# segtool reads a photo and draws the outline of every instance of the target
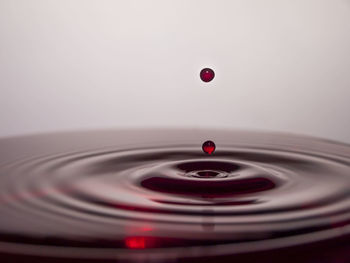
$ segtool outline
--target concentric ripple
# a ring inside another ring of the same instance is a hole
[[[142,250],[142,258],[193,258],[206,256],[227,255],[313,244],[325,240],[349,239],[350,205],[350,146],[304,137],[287,135],[234,132],[154,131],[130,131],[47,135],[1,140],[0,175],[0,252],[58,257],[118,258],[131,259]],[[210,135],[217,145],[215,154],[208,156],[201,151],[201,142]]]

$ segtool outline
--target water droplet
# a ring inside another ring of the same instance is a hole
[[[204,142],[202,146],[203,151],[207,154],[211,154],[214,153],[216,147],[214,142],[209,140],[205,142]]]
[[[213,70],[209,68],[205,68],[201,70],[200,75],[201,80],[205,82],[209,82],[213,80],[215,76],[215,74]]]

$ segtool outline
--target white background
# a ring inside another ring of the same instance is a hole
[[[242,129],[279,131],[306,134],[350,142],[350,0],[197,0],[138,0],[0,0],[0,136],[18,135],[32,133],[54,131],[138,127],[237,128]],[[199,70],[204,67],[213,67],[217,77],[209,84],[199,81]]]

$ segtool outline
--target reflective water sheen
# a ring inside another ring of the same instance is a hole
[[[238,260],[245,262],[332,262],[350,262],[350,146],[309,137],[268,133],[188,130],[142,130],[138,131],[109,131],[51,134],[3,139],[0,141],[0,260],[22,262],[87,262],[91,260],[99,262],[231,262]],[[202,152],[202,142],[209,138],[216,144],[215,154],[209,155]]]

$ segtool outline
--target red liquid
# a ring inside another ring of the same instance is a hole
[[[146,239],[143,237],[128,237],[127,239],[126,237],[125,243],[126,247],[132,249],[142,249],[146,248]]]
[[[0,140],[0,262],[79,262],[198,262],[341,263],[350,262],[350,195],[350,146],[316,139],[275,134],[269,134],[210,131],[159,131],[93,132],[35,136]],[[220,143],[220,150],[209,156],[198,150],[198,141],[209,137]]]
[[[207,141],[203,143],[202,148],[202,149],[205,153],[210,155],[210,154],[214,153],[216,146],[214,142],[210,141]]]
[[[200,75],[201,80],[205,82],[209,82],[213,80],[215,76],[215,74],[213,70],[209,68],[205,68],[201,70]]]

